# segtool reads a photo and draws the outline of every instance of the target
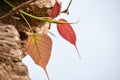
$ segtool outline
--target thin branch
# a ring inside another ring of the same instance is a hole
[[[69,10],[68,10],[72,2],[72,0],[70,0],[69,4],[67,8],[65,10],[61,11],[61,13],[65,13],[69,14]]]
[[[7,17],[12,15],[14,13],[18,11],[22,8],[27,6],[31,3],[37,0],[30,0],[26,2],[25,2],[14,8],[6,14],[0,17],[0,19],[3,19]],[[8,3],[6,4],[8,4],[13,7],[15,6],[13,6]],[[6,0],[3,1],[8,2]]]
[[[34,33],[32,28],[29,23],[25,17],[21,12],[20,14],[27,24],[31,32]]]
[[[74,22],[66,22],[53,19],[49,17],[41,17],[35,16],[26,12],[25,12],[21,10],[19,10],[20,14],[21,12],[22,14],[37,20],[48,22],[52,23],[63,24],[75,24],[79,22],[80,21]],[[7,4],[13,8],[15,8],[15,6],[8,1],[6,0],[4,0]]]

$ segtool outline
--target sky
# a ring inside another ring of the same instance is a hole
[[[72,26],[75,31],[77,38],[77,46],[79,50],[82,59],[80,61],[75,48],[75,47],[61,37],[57,31],[55,24],[53,24],[50,31],[58,37],[55,37],[51,36],[53,43],[53,47],[50,60],[47,66],[47,70],[51,80],[120,80],[120,0],[73,0],[71,7],[69,9],[70,15],[61,14],[57,19],[61,18],[65,18],[68,21],[73,22],[79,20],[79,23],[75,24],[72,24]],[[28,56],[23,59],[23,62],[27,65],[29,73],[30,76],[32,80],[47,80],[47,78],[43,69],[35,64],[29,56]],[[66,7],[69,2],[69,0],[61,0],[62,4],[62,10]]]

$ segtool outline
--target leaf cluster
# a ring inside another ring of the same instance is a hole
[[[59,34],[66,40],[73,45],[74,45],[77,51],[79,57],[81,60],[79,52],[76,45],[76,35],[71,25],[69,24],[73,24],[78,22],[72,22],[74,23],[69,22],[63,18],[59,19],[60,20],[55,20],[56,17],[61,13],[68,13],[68,8],[69,8],[72,1],[72,0],[70,1],[69,5],[66,10],[61,11],[61,5],[59,1],[57,0],[56,1],[49,14],[49,17],[41,17],[35,16],[24,11],[19,8],[21,8],[25,6],[21,6],[17,7],[10,3],[9,1],[5,0],[4,0],[7,4],[13,8],[15,12],[16,11],[18,11],[20,15],[25,21],[29,28],[31,32],[31,34],[29,36],[25,45],[25,47],[27,54],[29,54],[35,63],[43,68],[48,78],[48,80],[50,80],[50,79],[47,72],[46,67],[49,61],[51,56],[52,44],[52,40],[49,36],[48,34],[49,30],[49,27],[45,28],[46,32],[47,33],[38,33],[34,32],[31,26],[28,21],[25,17],[26,16],[27,16],[34,19],[41,21],[52,23],[55,23]],[[34,0],[30,0],[28,4],[32,2],[32,1],[36,1]],[[7,16],[13,12],[13,11],[11,12],[10,12]]]

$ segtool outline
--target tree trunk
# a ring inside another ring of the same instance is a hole
[[[0,25],[0,80],[30,80],[30,78],[28,76],[28,71],[26,67],[21,61],[22,57],[21,59],[21,54],[24,52],[21,50],[21,46],[18,32],[17,31],[13,25],[1,24]]]
[[[26,29],[26,25],[25,21],[17,20],[13,18],[14,14],[11,18],[11,16],[7,18],[0,20],[0,80],[30,80],[27,67],[23,64],[21,60],[22,60],[22,56],[25,51],[23,45],[21,45],[21,42],[27,38],[27,36],[26,38],[23,34],[23,32],[26,32],[22,30],[25,29]],[[32,5],[32,9],[34,4],[36,6],[33,8],[37,10],[34,10],[33,12],[38,15],[37,13],[40,12],[39,15],[40,16],[45,16],[43,17],[49,16],[48,13],[48,8],[49,10],[51,6],[52,8],[51,2],[52,1],[52,4],[53,4],[55,0],[51,0],[50,2],[50,0],[37,0],[35,4],[34,2]],[[1,3],[1,0],[0,1],[0,16],[1,16],[9,12],[10,10],[9,6],[5,4]],[[34,26],[38,23],[37,27],[38,27],[41,29],[41,25],[43,28],[45,26],[50,26],[49,24],[45,22],[43,25],[43,22],[39,22],[40,23],[36,22],[33,22],[36,23],[35,25],[33,25],[33,23],[29,23],[33,26]],[[32,22],[31,20],[28,21]],[[21,0],[23,1],[25,0]],[[39,10],[38,8],[39,6]],[[36,7],[37,5],[37,8]],[[31,7],[30,8],[31,10]],[[40,26],[39,26],[38,25],[40,25]]]

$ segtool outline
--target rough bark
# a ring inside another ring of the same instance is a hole
[[[0,80],[30,80],[30,78],[28,76],[28,71],[26,67],[21,61],[21,55],[23,52],[21,48],[21,45],[18,32],[17,31],[13,25],[1,24],[0,25]]]
[[[13,15],[1,20],[0,21],[0,80],[30,80],[28,72],[27,67],[21,62],[23,53],[25,53],[25,51],[22,43],[21,42],[26,40],[28,35],[25,33],[23,32],[29,32],[29,29],[26,24],[21,18],[18,14],[13,14]],[[38,0],[35,2],[30,4],[28,7],[30,10],[28,12],[32,13],[37,16],[45,16],[43,17],[49,16],[48,13],[49,13],[49,9],[52,7],[51,2],[50,0]],[[40,31],[44,29],[40,27],[43,27],[50,26],[50,23],[44,22],[36,21],[32,19],[27,18],[30,23],[30,24],[35,27],[31,27],[37,31],[38,30]],[[0,16],[1,16],[9,12],[12,9],[7,5],[5,4],[0,0]],[[15,19],[16,15],[20,19]],[[52,3],[54,3],[54,0],[52,0]],[[9,0],[12,1],[17,1],[15,0]],[[25,1],[23,0],[17,0],[20,1]],[[25,9],[26,11],[26,8]]]

